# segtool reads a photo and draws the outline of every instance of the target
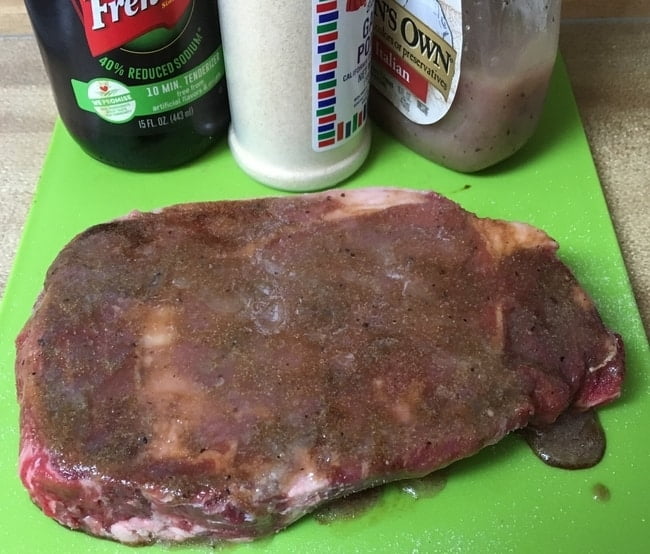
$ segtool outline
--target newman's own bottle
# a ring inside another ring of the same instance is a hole
[[[373,45],[372,91],[370,95],[370,111],[374,121],[414,151],[436,163],[457,171],[475,172],[493,165],[513,155],[531,138],[541,115],[557,52],[562,0],[524,0],[499,2],[490,0],[384,0],[375,9]]]
[[[50,80],[61,119],[72,136],[88,154],[108,164],[135,170],[162,170],[179,165],[203,153],[226,132],[229,118],[216,0],[25,0],[26,5]]]

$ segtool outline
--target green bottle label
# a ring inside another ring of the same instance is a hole
[[[222,48],[220,47],[203,62],[192,69],[169,79],[150,82],[143,85],[127,85],[115,79],[109,78],[99,78],[86,82],[72,79],[71,82],[77,103],[81,109],[94,113],[106,121],[113,123],[125,123],[138,116],[148,116],[181,108],[200,98],[220,82],[225,73]],[[123,75],[126,69],[119,67],[114,72],[116,76]],[[164,67],[161,71],[164,75]]]

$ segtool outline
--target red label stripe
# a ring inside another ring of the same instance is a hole
[[[328,2],[317,5],[316,9],[317,13],[321,13],[329,11],[333,11],[337,9],[337,3],[338,2],[334,1],[332,2]]]
[[[336,60],[331,62],[322,64],[319,65],[319,72],[325,72],[330,71],[336,69],[337,65],[337,64]]]
[[[333,32],[324,34],[318,36],[318,43],[320,44],[337,41],[338,36],[338,32],[337,31]]]

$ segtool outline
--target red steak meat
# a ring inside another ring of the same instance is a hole
[[[594,305],[556,254],[557,244],[530,225],[478,218],[437,194],[394,189],[364,189],[252,200],[180,205],[92,227],[75,238],[53,262],[32,316],[17,340],[17,383],[21,414],[20,476],[36,505],[63,525],[130,544],[162,540],[247,540],[280,530],[327,500],[390,481],[424,474],[471,455],[517,428],[546,425],[568,409],[586,409],[618,397],[624,370],[621,338],[604,327]]]

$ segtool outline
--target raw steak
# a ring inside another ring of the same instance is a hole
[[[33,315],[17,340],[17,382],[21,413],[20,475],[34,502],[47,514],[66,526],[127,543],[145,543],[157,540],[247,540],[280,530],[327,500],[388,481],[425,474],[474,453],[515,429],[549,423],[570,407],[584,409],[617,398],[624,370],[621,339],[604,327],[590,299],[555,254],[556,243],[530,225],[477,218],[439,195],[404,190],[366,189],[244,201],[180,205],[93,227],[72,240],[52,265]]]

